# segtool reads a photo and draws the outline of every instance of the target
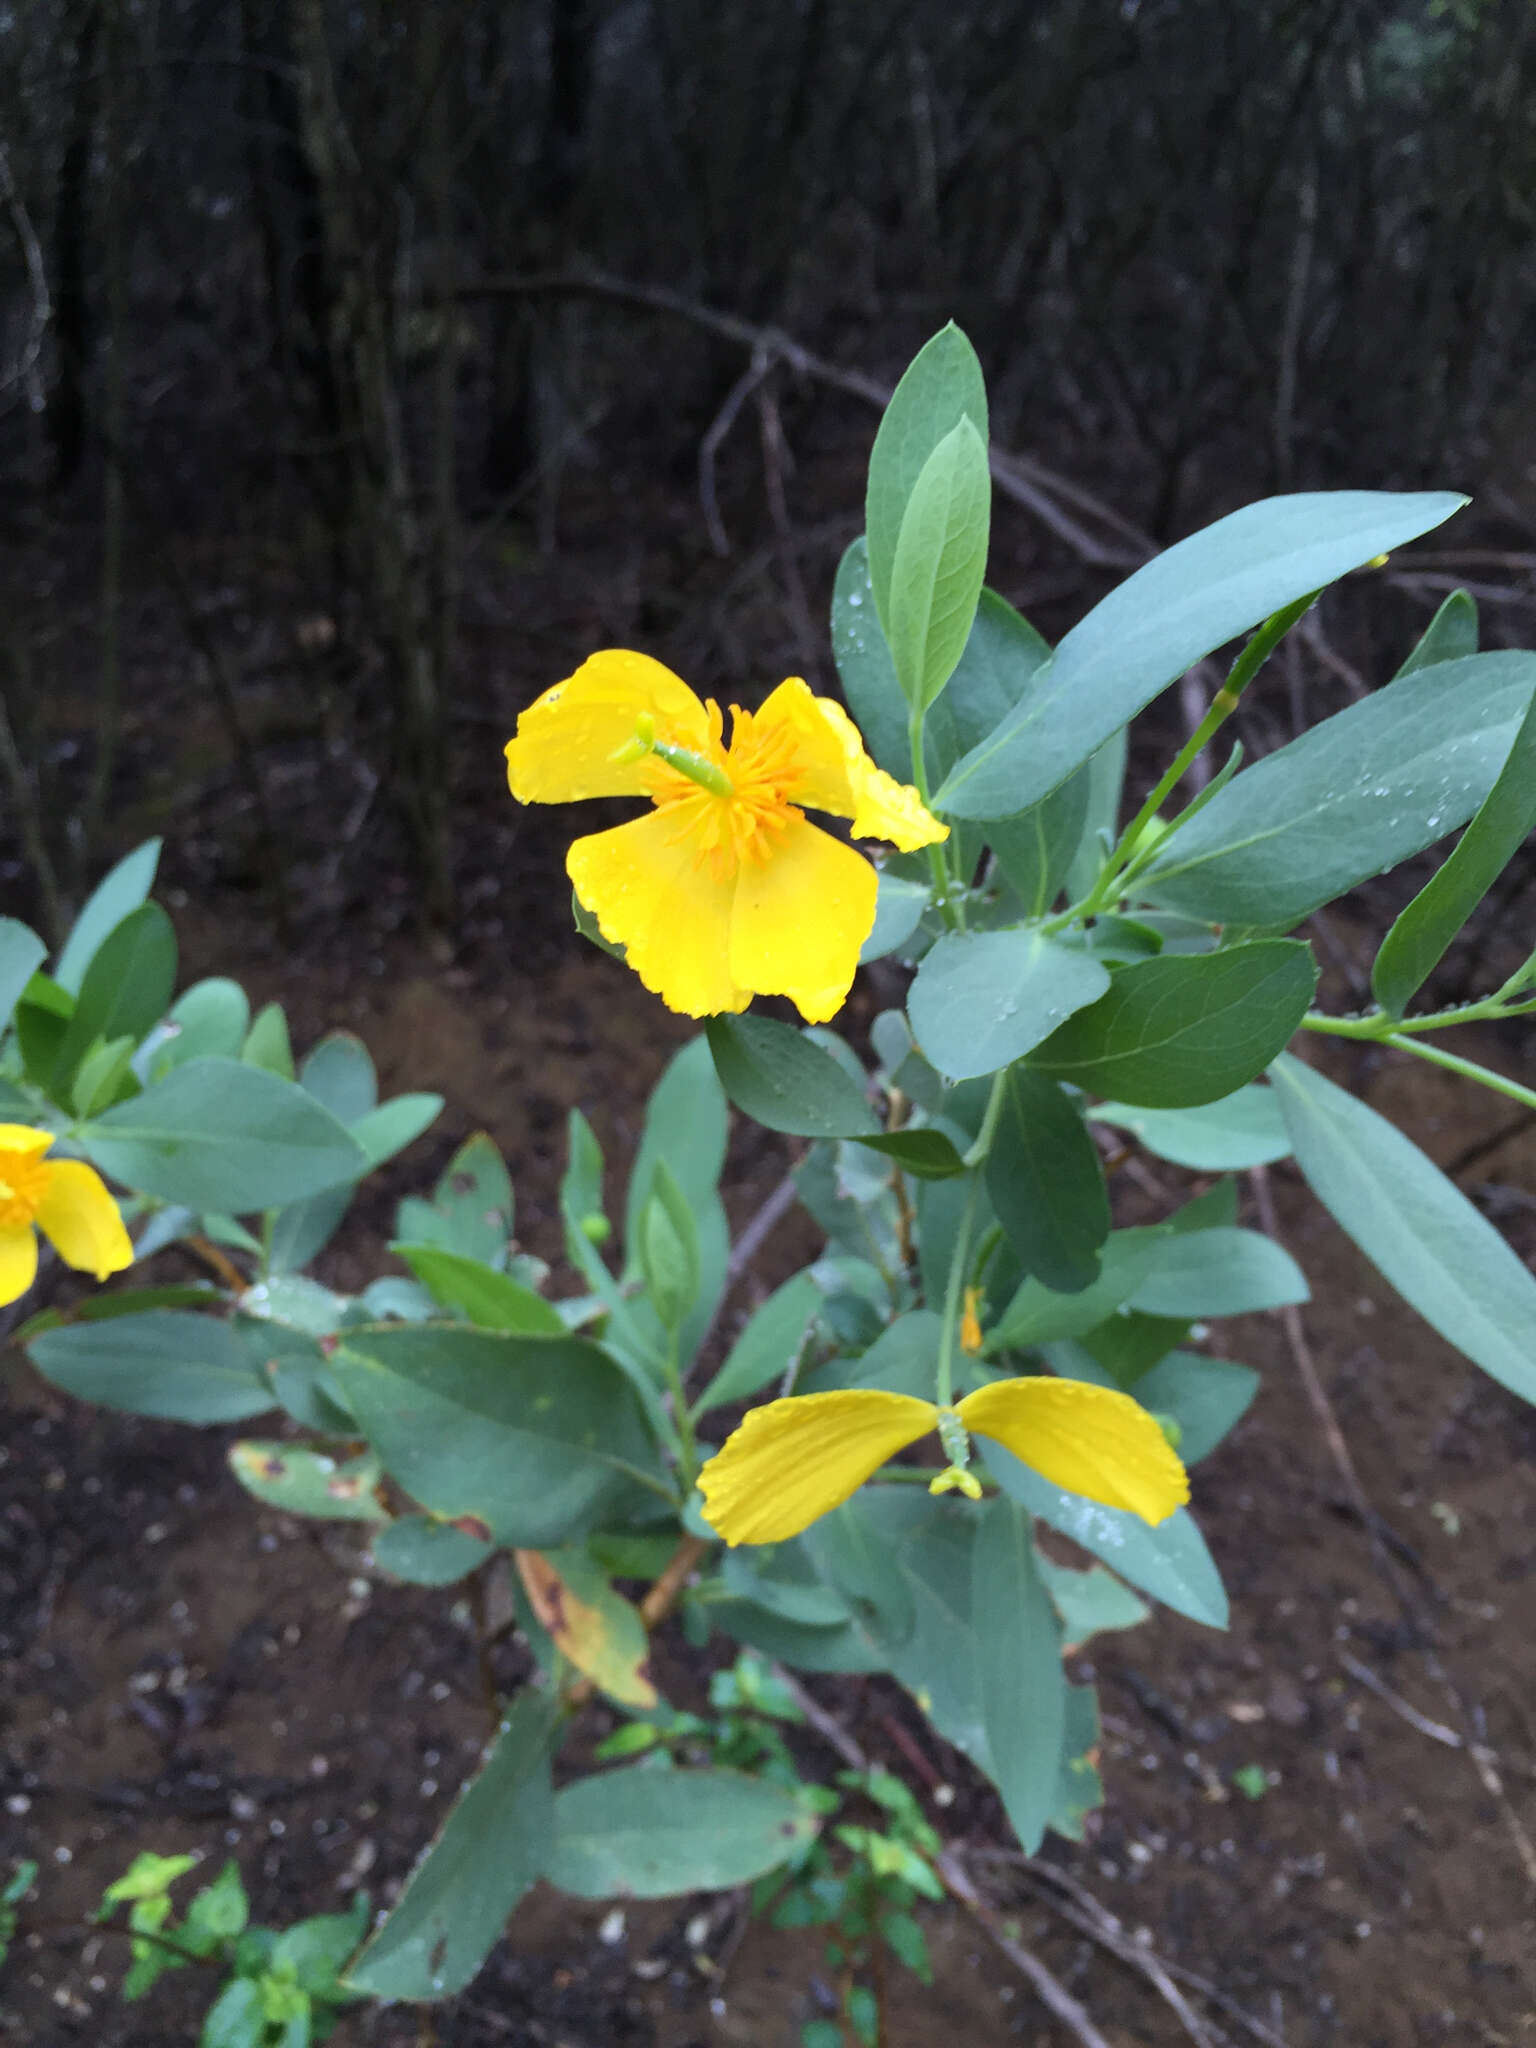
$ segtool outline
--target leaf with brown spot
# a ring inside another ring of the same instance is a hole
[[[520,1577],[537,1619],[566,1658],[603,1692],[627,1707],[652,1708],[659,1699],[649,1674],[647,1633],[637,1608],[618,1594],[584,1548],[570,1547],[548,1552],[521,1549],[513,1552]]]
[[[367,1521],[384,1519],[385,1510],[376,1493],[382,1473],[377,1457],[370,1453],[343,1462],[311,1447],[247,1439],[232,1445],[227,1457],[232,1471],[243,1486],[264,1504],[290,1513],[324,1518]]]

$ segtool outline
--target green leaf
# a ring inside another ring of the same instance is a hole
[[[800,1272],[781,1286],[754,1312],[719,1369],[692,1406],[694,1418],[714,1407],[745,1400],[771,1381],[782,1377],[798,1359],[807,1333],[821,1301],[821,1292],[808,1272]]]
[[[708,1042],[724,1092],[739,1109],[767,1128],[798,1136],[870,1138],[879,1135],[879,1124],[863,1092],[846,1075],[836,1059],[794,1028],[765,1017],[745,1013],[712,1017],[707,1026]]]
[[[524,1688],[503,1721],[477,1776],[468,1783],[386,1921],[373,1935],[343,1980],[349,1988],[376,1998],[426,2001],[451,1996],[471,1983],[500,1934],[510,1913],[535,1881],[548,1856],[555,1823],[548,1761],[557,1733],[557,1708],[551,1695]]]
[[[372,1542],[372,1556],[377,1567],[394,1577],[415,1585],[442,1586],[457,1582],[487,1559],[493,1547],[487,1540],[429,1515],[409,1514],[398,1517],[377,1531]]]
[[[46,948],[43,942],[30,928],[13,918],[0,917],[0,1033],[4,1030],[21,995],[45,956]]]
[[[862,1493],[818,1519],[801,1539],[824,1584],[831,1586],[846,1603],[853,1617],[887,1651],[907,1640],[914,1621],[911,1591],[875,1521],[866,1514]]]
[[[944,1179],[954,1177],[966,1171],[964,1159],[949,1136],[934,1127],[909,1127],[857,1140],[862,1146],[892,1160],[906,1173],[920,1179]]]
[[[1507,1243],[1456,1187],[1415,1145],[1373,1109],[1288,1055],[1273,1068],[1298,1164],[1314,1193],[1390,1284],[1453,1346],[1526,1401],[1536,1401],[1536,1359],[1531,1346],[1536,1323],[1536,1281]]]
[[[174,989],[178,949],[170,920],[157,904],[144,903],[104,937],[83,976],[76,1004],[56,1057],[53,1085],[64,1090],[93,1041],[127,1036],[136,1045],[166,1012]]]
[[[362,1149],[339,1122],[299,1086],[237,1061],[209,1056],[179,1066],[140,1095],[83,1124],[74,1135],[95,1166],[137,1190],[199,1210],[237,1214],[278,1206],[359,1176],[368,1164]]]
[[[1455,590],[1445,598],[1422,637],[1392,680],[1442,662],[1464,658],[1478,652],[1478,615],[1476,602],[1466,590]]]
[[[966,336],[951,322],[925,344],[903,375],[885,411],[871,452],[866,499],[866,524],[871,582],[878,619],[890,631],[892,587],[903,521],[917,483],[934,450],[966,417],[984,441],[987,428],[987,403],[982,369]]]
[[[1378,1002],[1392,1017],[1400,1017],[1495,881],[1536,825],[1536,697],[1535,693],[1497,781],[1450,855],[1393,923],[1372,967],[1372,990]]]
[[[298,1076],[301,1084],[342,1122],[350,1127],[376,1107],[378,1100],[376,1075],[372,1058],[362,1040],[350,1032],[335,1031],[321,1038],[304,1058]]]
[[[986,1466],[1009,1497],[1110,1566],[1119,1575],[1159,1602],[1208,1626],[1225,1629],[1228,1618],[1228,1601],[1204,1540],[1187,1509],[1181,1508],[1154,1528],[1127,1511],[1109,1508],[1051,1485],[992,1440],[983,1440],[981,1447]]]
[[[248,1977],[237,1977],[226,1984],[205,2016],[198,2048],[262,2048],[267,2036],[265,2009],[259,1980]]]
[[[699,1237],[693,1214],[664,1157],[656,1161],[651,1181],[651,1193],[640,1216],[639,1257],[648,1299],[665,1330],[677,1334],[698,1296],[701,1276]]]
[[[917,929],[930,900],[931,890],[928,882],[911,880],[885,867],[879,871],[875,922],[860,951],[860,964],[866,964],[886,957],[902,948]]]
[[[30,1359],[45,1378],[80,1399],[127,1412],[199,1424],[241,1420],[271,1410],[275,1396],[229,1324],[210,1316],[166,1310],[149,1310],[137,1315],[102,1322],[73,1324],[41,1333],[28,1346]]]
[[[88,899],[75,922],[54,969],[53,979],[71,995],[80,991],[86,971],[100,945],[122,920],[146,901],[153,884],[162,842],[158,837],[144,843],[115,865]]]
[[[934,448],[913,486],[900,527],[885,614],[889,642],[904,696],[915,710],[926,710],[940,694],[958,665],[972,628],[984,576],[988,543],[991,483],[985,444],[973,421],[966,416]]]
[[[555,1308],[531,1289],[489,1266],[434,1245],[391,1242],[390,1249],[441,1304],[462,1313],[470,1322],[483,1329],[526,1335],[564,1336],[566,1328]]]
[[[430,1204],[411,1199],[400,1205],[395,1236],[406,1241],[430,1243],[503,1271],[506,1266],[516,1217],[512,1182],[494,1140],[485,1132],[477,1132],[458,1149],[439,1180]]]
[[[1087,1818],[1104,1804],[1103,1786],[1094,1762],[1101,1749],[1102,1734],[1094,1686],[1067,1684],[1066,1708],[1060,1769],[1050,1827],[1066,1839],[1079,1843],[1085,1839]]]
[[[1232,1172],[1275,1161],[1289,1154],[1290,1142],[1277,1096],[1267,1086],[1251,1084],[1209,1103],[1192,1108],[1165,1111],[1106,1101],[1089,1110],[1090,1119],[1124,1128],[1155,1156],[1198,1172]]]
[[[1014,820],[1002,821],[988,828],[987,837],[1004,877],[1029,917],[1042,917],[1049,911],[1062,889],[1089,822],[1094,780],[1091,762],[1066,779],[1057,789]]]
[[[990,1499],[975,1515],[971,1616],[977,1639],[980,1698],[993,1776],[1010,1821],[1027,1854],[1038,1849],[1054,1804],[1062,1739],[1065,1703],[1060,1638],[1054,1611],[1036,1563],[1030,1517],[1005,1495]]]
[[[987,1188],[996,1216],[1024,1270],[1054,1292],[1069,1294],[1090,1286],[1100,1275],[1099,1251],[1109,1235],[1111,1219],[1107,1192],[1097,1150],[1080,1114],[1057,1084],[1022,1065],[1008,1070],[999,1120],[986,1167]]]
[[[803,1392],[866,1387],[931,1399],[942,1325],[936,1312],[920,1308],[894,1318],[866,1348],[851,1355],[835,1357],[803,1377],[797,1390]]]
[[[296,1074],[286,1014],[281,1004],[274,1001],[265,1005],[255,1016],[241,1050],[240,1058],[247,1064],[269,1072],[287,1081],[294,1081]]]
[[[665,1162],[686,1203],[700,1213],[717,1188],[724,1162],[728,1137],[728,1111],[706,1039],[702,1033],[680,1049],[669,1062],[648,1099],[643,1134],[631,1173],[626,1204],[625,1247],[633,1245],[638,1222],[651,1196],[658,1162]]]
[[[1068,867],[1064,884],[1069,901],[1076,901],[1088,893],[1105,865],[1108,854],[1115,843],[1128,753],[1128,734],[1124,726],[1095,751],[1079,772],[1087,778],[1088,798],[1081,836]]]
[[[1508,756],[1536,685],[1536,653],[1489,652],[1419,670],[1336,714],[1243,772],[1176,835],[1138,880],[1137,889],[1156,903],[1222,924],[1283,931],[1362,881],[1394,867],[1466,822],[1490,792]]]
[[[70,1103],[77,1116],[88,1117],[116,1101],[140,1091],[130,1071],[137,1042],[131,1035],[95,1042],[76,1067],[68,1091]]]
[[[201,980],[185,990],[170,1010],[166,1022],[175,1028],[156,1049],[150,1078],[159,1078],[164,1072],[191,1059],[208,1055],[238,1058],[249,1027],[249,1004],[243,989],[233,980],[218,977]]]
[[[1107,970],[1098,961],[1025,928],[985,933],[948,933],[927,953],[909,993],[908,1012],[916,1041],[932,1064],[954,1080],[988,1075],[1033,1049],[1075,1011],[1099,998],[1111,986]]]
[[[328,1519],[366,1521],[382,1519],[385,1511],[376,1491],[381,1474],[379,1460],[370,1453],[345,1461],[307,1447],[279,1441],[244,1440],[231,1446],[227,1456],[232,1473],[257,1500],[289,1513]]]
[[[637,1397],[619,1367],[596,1347],[572,1338],[514,1337],[450,1326],[418,1325],[348,1332],[331,1359],[331,1372],[386,1469],[416,1501],[443,1519],[482,1525],[484,1534],[512,1547],[550,1548],[583,1535],[638,1483],[668,1497]]]
[[[1041,1553],[1035,1562],[1061,1622],[1065,1644],[1079,1649],[1097,1634],[1122,1631],[1139,1625],[1150,1616],[1146,1604],[1100,1564],[1084,1570],[1057,1564]]]
[[[1239,1228],[1219,1227],[1169,1235],[1158,1243],[1153,1262],[1129,1298],[1132,1307],[1148,1315],[1184,1319],[1245,1314],[1306,1301],[1310,1294],[1304,1274],[1289,1253],[1267,1236]]]
[[[1187,1467],[1197,1463],[1214,1450],[1247,1411],[1259,1388],[1259,1375],[1250,1368],[1227,1360],[1176,1350],[1170,1352],[1136,1382],[1136,1398],[1153,1414],[1171,1416],[1179,1428],[1178,1454]]]
[[[1027,1278],[1017,1290],[986,1340],[988,1355],[1000,1350],[1034,1348],[1045,1342],[1084,1336],[1135,1294],[1157,1257],[1163,1233],[1157,1228],[1112,1231],[1104,1244],[1099,1277],[1088,1287],[1074,1294],[1052,1291],[1035,1278]]]
[[[555,1796],[556,1836],[543,1874],[559,1889],[584,1899],[669,1897],[695,1891],[721,1890],[748,1882],[793,1857],[816,1835],[817,1817],[791,1795],[759,1779],[728,1770],[682,1770],[645,1763],[580,1778]]]
[[[1047,795],[1154,697],[1198,661],[1311,591],[1439,524],[1467,501],[1454,493],[1326,492],[1275,497],[1243,508],[1175,545],[1129,576],[1065,636],[1025,699],[1002,725],[958,764],[935,794],[934,808],[951,817],[988,819],[1014,816]]]
[[[1106,995],[1074,1015],[1029,1054],[1029,1064],[1040,1072],[1140,1107],[1178,1110],[1217,1101],[1255,1078],[1288,1042],[1304,1017],[1316,986],[1317,969],[1309,947],[1300,941],[1269,939],[1231,946],[1213,954],[1159,956],[1118,970]]]
[[[104,1920],[118,1904],[156,1897],[166,1893],[177,1879],[195,1866],[197,1858],[189,1854],[163,1856],[151,1851],[137,1853],[127,1872],[105,1889],[96,1917]]]

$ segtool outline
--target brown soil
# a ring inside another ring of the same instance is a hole
[[[1318,1294],[1306,1324],[1394,1567],[1435,1643],[1426,1654],[1373,1553],[1306,1401],[1277,1318],[1217,1329],[1212,1346],[1267,1369],[1257,1408],[1196,1478],[1197,1507],[1232,1592],[1235,1623],[1221,1636],[1165,1614],[1138,1632],[1090,1646],[1103,1690],[1108,1804],[1082,1848],[1053,1845],[1049,1856],[1169,1963],[1194,1972],[1292,2047],[1524,2042],[1536,2033],[1530,1881],[1515,1834],[1534,1823],[1530,1575],[1536,1564],[1532,1413],[1462,1362],[1403,1310],[1282,1170],[1281,1221]],[[231,1431],[183,1429],[82,1409],[20,1369],[6,1382],[3,1423],[6,1854],[36,1854],[43,1874],[10,1980],[5,2039],[114,2048],[194,2040],[200,1985],[169,1979],[138,2009],[117,2005],[122,1943],[53,1931],[83,1917],[139,1847],[238,1856],[260,1918],[277,1922],[342,1905],[359,1882],[387,1901],[431,1832],[486,1732],[482,1687],[468,1616],[450,1598],[376,1578],[358,1532],[256,1510],[222,1466]],[[316,963],[271,979],[297,1001],[300,1040],[328,1022],[360,1029],[390,1085],[440,1086],[450,1108],[394,1185],[416,1185],[467,1129],[488,1125],[513,1161],[524,1240],[548,1252],[562,1111],[574,1101],[601,1115],[617,1154],[633,1143],[637,1106],[679,1030],[597,953],[560,951],[514,998],[411,954],[402,940],[383,980]],[[540,1891],[521,1908],[481,1980],[435,2019],[442,2043],[790,2045],[826,1988],[816,1938],[740,1925],[741,1901],[696,1899],[608,1913]],[[1113,2048],[1187,2038],[1148,1983],[1080,1936],[1014,1864],[993,1804],[887,1683],[815,1682],[860,1740],[926,1790],[935,1823],[962,1842],[1024,1941],[1088,2004]],[[975,2042],[1067,2040],[968,1915],[928,1915],[939,1976],[931,1993],[906,1980],[893,2004],[892,2048],[958,2033]],[[1358,1078],[1445,1159],[1507,1122],[1507,1105],[1397,1066]],[[1474,1167],[1528,1245],[1536,1142],[1526,1133]],[[776,1148],[752,1132],[731,1167],[733,1205],[748,1211],[781,1170]],[[413,2012],[351,2014],[341,2044],[426,2041]],[[1233,1788],[1232,1771],[1258,1764],[1270,1785],[1256,1801]],[[363,1222],[387,1228],[390,1191],[372,1198]],[[1470,1727],[1491,1754],[1481,1778],[1464,1740]],[[1455,1748],[1405,1719],[1407,1708],[1456,1737]],[[366,1235],[354,1230],[335,1270],[344,1279]],[[1150,1200],[1145,1183],[1122,1190],[1127,1216]],[[673,1662],[679,1689],[697,1695],[697,1669]],[[1401,1706],[1366,1688],[1351,1665],[1371,1671]],[[793,1224],[773,1252],[786,1264],[798,1251]],[[205,932],[203,966],[226,964]]]

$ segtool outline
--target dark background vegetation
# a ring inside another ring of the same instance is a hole
[[[518,707],[595,643],[633,640],[738,693],[796,667],[828,684],[820,622],[836,553],[858,527],[863,463],[881,392],[943,318],[965,325],[989,372],[995,444],[1010,452],[992,579],[1055,633],[1147,552],[1247,499],[1282,488],[1456,484],[1479,492],[1478,520],[1335,616],[1246,741],[1259,750],[1385,676],[1445,588],[1480,579],[1495,642],[1529,628],[1536,300],[1536,14],[1526,0],[719,0],[358,0],[14,0],[0,12],[0,674],[9,881],[52,926],[130,831],[168,827],[191,883],[263,888],[290,918],[345,909],[358,877],[390,868],[409,903],[461,920],[489,895],[512,847],[496,757]]]

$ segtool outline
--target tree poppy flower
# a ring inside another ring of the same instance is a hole
[[[54,1143],[54,1134],[27,1126],[0,1123],[0,1307],[16,1300],[29,1289],[36,1275],[37,1250],[34,1226],[42,1230],[66,1264],[102,1279],[131,1265],[134,1252],[115,1202],[93,1167],[73,1160],[50,1161],[43,1156]]]
[[[948,837],[916,793],[875,766],[847,712],[794,677],[780,684],[756,713],[732,707],[732,735],[725,745],[722,713],[655,660],[633,651],[597,652],[525,711],[506,750],[511,793],[525,803],[630,795],[651,799],[649,815],[571,844],[566,871],[608,942],[622,945],[642,982],[675,1011],[698,1017],[743,1010],[755,994],[787,995],[808,1022],[826,1021],[843,1004],[875,916],[877,876],[867,859],[805,818],[802,805],[851,819],[854,837],[882,837],[907,852]]]
[[[1127,1394],[1076,1381],[1033,1376],[989,1383],[945,1411],[928,1400],[872,1389],[839,1390],[781,1399],[754,1408],[698,1475],[705,1519],[729,1545],[786,1541],[846,1500],[893,1454],[937,1429],[952,1461],[929,1490],[980,1493],[974,1477],[964,1469],[968,1431],[1000,1444],[1052,1484],[1158,1524],[1189,1498],[1187,1474],[1155,1419]]]

